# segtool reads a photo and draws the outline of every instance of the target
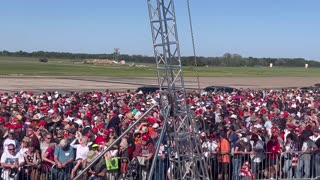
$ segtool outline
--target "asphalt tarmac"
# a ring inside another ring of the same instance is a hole
[[[128,89],[135,90],[137,87],[145,85],[158,85],[157,77],[134,77],[130,78],[106,77],[70,77],[45,77],[43,76],[39,77],[17,76],[0,76],[0,92],[15,92],[23,90],[36,92],[55,91],[61,91],[65,92],[72,91],[103,91],[107,89],[111,91],[123,91]],[[228,86],[236,88],[243,88],[245,89],[250,88],[254,89],[267,88],[272,88],[276,89],[285,88],[294,88],[299,87],[312,86],[317,83],[320,83],[320,77],[200,77],[200,88],[202,88],[213,85],[220,86]],[[197,89],[198,87],[197,77],[185,77],[184,79],[186,89]]]

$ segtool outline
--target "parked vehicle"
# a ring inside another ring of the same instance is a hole
[[[158,86],[140,86],[142,87],[138,87],[136,90],[136,92],[142,91],[144,94],[147,93],[153,93],[160,89],[160,87]],[[165,89],[167,88],[163,88],[161,89]]]
[[[232,87],[218,86],[209,86],[203,89],[206,91],[217,92],[219,91],[224,92],[231,93],[236,89]]]

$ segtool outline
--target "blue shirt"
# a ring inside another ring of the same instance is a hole
[[[54,154],[54,156],[57,156],[59,162],[62,163],[66,162],[67,161],[75,156],[73,148],[69,147],[65,150],[64,150],[59,146],[58,145],[55,149]]]

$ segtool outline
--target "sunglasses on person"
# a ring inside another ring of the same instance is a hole
[[[16,149],[14,148],[10,149],[7,150],[9,151],[14,151]]]

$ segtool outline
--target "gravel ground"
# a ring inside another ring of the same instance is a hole
[[[11,92],[23,90],[38,92],[51,91],[56,90],[65,92],[72,91],[86,91],[97,90],[101,91],[107,89],[114,90],[112,91],[118,90],[135,89],[140,86],[145,85],[157,85],[157,78],[127,78],[105,77],[38,77],[0,76],[0,92]],[[229,86],[237,88],[251,88],[255,89],[264,88],[280,88],[312,86],[313,85],[320,82],[320,77],[200,77],[200,87],[203,88],[210,85]],[[195,77],[185,77],[185,88],[198,88],[197,78]]]

